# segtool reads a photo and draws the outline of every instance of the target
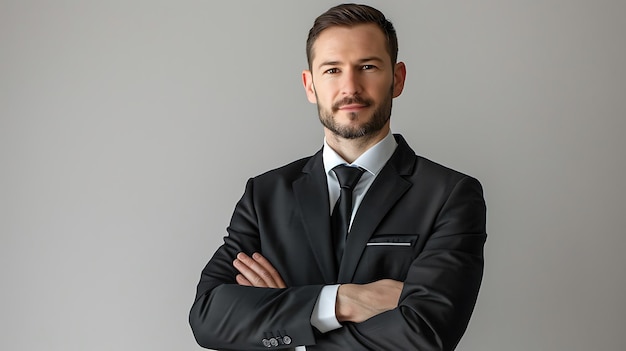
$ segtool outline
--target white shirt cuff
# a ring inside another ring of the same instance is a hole
[[[336,300],[339,284],[335,285],[328,285],[323,287],[319,295],[315,305],[310,319],[311,325],[318,329],[320,332],[324,333],[343,327],[338,321],[335,314]]]

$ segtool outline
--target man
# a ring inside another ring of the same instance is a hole
[[[224,242],[203,270],[190,316],[190,323],[198,344],[208,348],[247,350],[274,348],[294,348],[312,350],[453,350],[464,332],[475,304],[482,276],[486,210],[479,181],[415,155],[403,138],[390,132],[391,100],[402,93],[406,74],[405,64],[397,61],[397,38],[392,24],[376,9],[363,5],[345,4],[330,9],[315,20],[307,42],[308,69],[301,76],[309,102],[316,103],[325,134],[323,149],[315,154],[248,180],[243,196],[236,207]]]

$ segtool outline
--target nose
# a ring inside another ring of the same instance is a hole
[[[349,96],[353,96],[358,94],[362,92],[362,88],[358,71],[351,69],[344,71],[342,78],[342,95]]]

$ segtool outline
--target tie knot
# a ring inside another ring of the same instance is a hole
[[[358,182],[364,171],[362,168],[348,166],[346,165],[339,165],[333,168],[333,170],[337,177],[339,184],[341,188],[353,190]]]

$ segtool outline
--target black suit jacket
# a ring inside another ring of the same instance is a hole
[[[224,243],[216,252],[202,272],[195,301],[190,312],[190,323],[198,344],[208,348],[246,350],[293,347],[306,344],[308,350],[453,350],[465,330],[474,307],[482,277],[486,214],[481,185],[476,179],[444,167],[416,155],[400,135],[394,135],[399,145],[364,197],[353,221],[341,264],[336,267],[330,229],[328,192],[321,151],[311,157],[302,159],[249,180],[243,196],[236,206]],[[322,334],[310,325],[310,317],[319,292],[324,285],[339,283],[368,283],[385,277],[405,282],[398,307],[361,323],[346,323],[342,328]],[[240,251],[250,254],[257,251],[263,254],[279,272],[288,287],[284,289],[255,288],[236,285],[232,262]]]

